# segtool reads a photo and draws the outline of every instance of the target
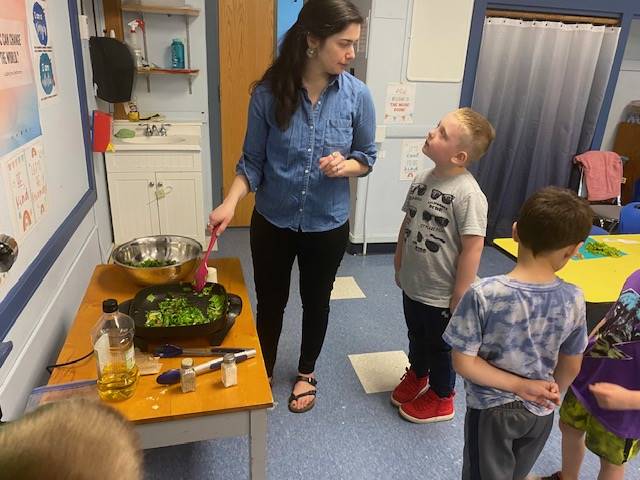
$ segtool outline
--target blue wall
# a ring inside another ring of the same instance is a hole
[[[304,4],[303,0],[277,0],[277,42],[279,43],[285,32],[296,22],[299,12]]]
[[[619,18],[621,22],[621,31],[612,70],[593,138],[591,148],[595,150],[599,149],[603,138],[617,80],[633,16],[640,14],[640,2],[636,0],[507,0],[496,2],[485,0],[476,0],[475,2],[461,94],[460,106],[471,106],[472,99],[486,9],[497,9],[560,13],[578,15],[601,16]]]

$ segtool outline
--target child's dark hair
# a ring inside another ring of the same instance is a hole
[[[302,75],[308,58],[306,52],[308,46],[307,39],[308,35],[315,37],[323,43],[326,38],[342,31],[350,25],[363,23],[363,18],[354,4],[348,0],[308,0],[301,10],[296,22],[286,33],[279,46],[279,54],[260,80],[254,84],[253,88],[263,83],[268,84],[275,99],[275,115],[278,126],[283,130],[287,129],[291,118],[299,104],[299,91],[302,86]]]
[[[589,234],[592,225],[593,213],[588,203],[569,189],[557,187],[547,187],[538,191],[528,198],[521,209],[516,228],[520,243],[532,251],[533,255],[556,250],[583,242]]]

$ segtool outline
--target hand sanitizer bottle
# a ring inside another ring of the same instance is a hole
[[[171,67],[174,69],[185,69],[184,46],[180,39],[173,39],[171,46],[171,55],[172,63]]]

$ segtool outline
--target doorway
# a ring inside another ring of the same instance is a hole
[[[222,174],[223,197],[227,195],[235,177],[235,167],[241,154],[246,128],[251,85],[259,79],[272,62],[275,50],[275,0],[219,0],[218,6],[220,91]],[[254,205],[254,194],[248,194],[237,206],[234,218],[230,225],[241,227],[249,225]]]

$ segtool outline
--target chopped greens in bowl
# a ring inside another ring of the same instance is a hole
[[[150,259],[146,259],[139,262],[129,261],[125,262],[125,265],[136,268],[150,268],[171,266],[176,264],[178,262],[175,260],[162,260]]]

